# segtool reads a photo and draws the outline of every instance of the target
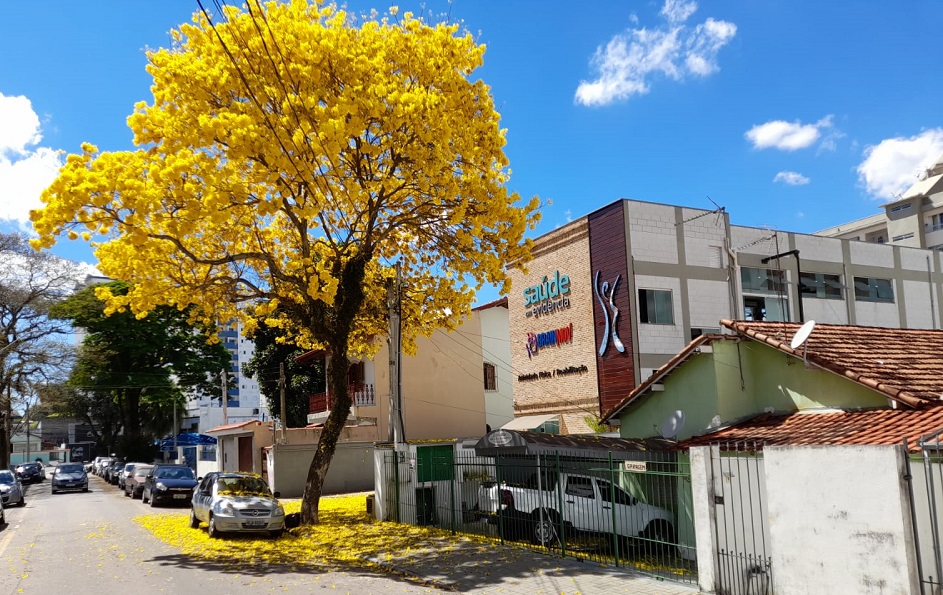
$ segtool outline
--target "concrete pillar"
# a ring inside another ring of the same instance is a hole
[[[717,563],[716,546],[714,532],[716,512],[714,497],[716,493],[712,459],[719,456],[719,449],[716,445],[709,447],[694,447],[689,450],[696,545],[698,576],[698,585],[701,591],[716,592]]]

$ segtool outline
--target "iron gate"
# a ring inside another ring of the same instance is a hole
[[[695,584],[697,580],[689,461],[686,453],[645,452],[636,460],[589,457],[584,453],[561,451],[541,456],[514,456],[479,457],[459,452],[429,459],[403,452],[383,452],[381,485],[389,486],[383,491],[385,520],[437,527],[455,532],[477,534],[608,565],[633,569],[662,579]],[[622,527],[644,507],[671,515],[672,523],[651,523],[638,534],[628,537],[613,528]],[[489,489],[501,502],[492,512],[479,501]],[[521,495],[526,492],[537,493],[544,499],[535,509]]]
[[[913,545],[920,579],[921,594],[941,595],[943,589],[943,536],[940,517],[943,512],[943,455],[940,434],[920,441],[916,444],[916,452],[911,453],[907,439],[903,441],[908,466],[905,478],[908,482],[914,535]]]
[[[714,489],[715,519],[715,540],[717,555],[717,595],[772,595],[772,570],[769,541],[768,513],[762,450],[762,444],[742,443],[715,444],[710,448]]]

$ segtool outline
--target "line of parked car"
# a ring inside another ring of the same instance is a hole
[[[278,502],[279,492],[272,493],[265,481],[256,474],[240,472],[212,472],[198,479],[188,466],[176,464],[129,462],[114,457],[100,457],[87,465],[87,471],[120,488],[126,497],[138,498],[154,507],[160,504],[186,504],[190,506],[190,528],[198,529],[205,522],[210,538],[218,538],[228,533],[264,533],[277,538],[288,528],[298,525],[298,515],[286,515],[283,506]]]

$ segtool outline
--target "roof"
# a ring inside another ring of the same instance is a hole
[[[476,307],[472,308],[472,311],[480,311],[498,307],[508,308],[508,300],[507,295],[498,299],[481,305]]]
[[[920,441],[925,440],[936,442],[936,436],[943,428],[943,406],[939,405],[920,409],[881,409],[854,411],[832,411],[824,412],[809,410],[787,414],[764,413],[747,421],[703,435],[690,438],[679,443],[680,448],[737,442],[755,445],[758,450],[764,445],[885,445],[900,444],[906,438],[911,451],[918,451]]]
[[[476,456],[515,455],[532,455],[564,451],[581,456],[600,455],[611,453],[615,455],[620,452],[635,453],[642,451],[666,451],[675,449],[675,442],[661,438],[617,438],[588,434],[577,434],[563,435],[500,429],[488,433],[475,444]]]
[[[943,175],[937,174],[918,181],[914,184],[905,192],[901,198],[905,199],[928,195],[938,191],[939,184],[943,179]]]
[[[559,420],[560,413],[516,417],[504,425],[499,429],[527,431],[537,428],[546,422],[555,419]]]
[[[206,431],[206,433],[217,433],[234,430],[241,429],[254,424],[257,425],[262,425],[263,422],[255,420],[249,420],[242,422],[234,423],[215,427]],[[264,422],[270,426],[272,422]]]
[[[809,364],[847,378],[908,406],[916,407],[943,402],[943,331],[820,324],[816,325],[808,340],[795,351],[790,346],[790,341],[800,327],[799,323],[732,321],[723,319],[720,324],[728,329],[791,355],[806,359]]]
[[[705,344],[718,340],[727,340],[736,338],[730,335],[705,334],[695,338],[680,352],[659,368],[622,400],[602,415],[601,421],[605,422],[614,417],[645,393],[654,385],[659,383],[680,365],[694,355],[701,353]]]

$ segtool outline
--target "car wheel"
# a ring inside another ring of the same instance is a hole
[[[211,513],[208,520],[208,537],[215,539],[221,537],[220,531],[216,528],[216,524],[214,516]]]
[[[157,503],[156,499],[153,494],[154,493],[151,493],[150,498],[150,507],[155,508],[157,507]]]
[[[83,487],[82,491],[85,493],[87,493],[89,490],[87,486],[85,487]]]
[[[555,514],[551,511],[544,510],[542,511],[538,510],[533,513],[533,518],[534,528],[532,538],[534,543],[546,547],[550,547],[558,543],[557,519]]]
[[[55,495],[57,492],[58,491],[54,488],[51,489],[51,494]]]
[[[147,504],[148,500],[146,496],[146,490],[142,490],[141,497],[141,499],[142,503]]]
[[[124,491],[124,495],[127,497],[131,497],[131,494],[125,487]]]
[[[280,529],[278,530],[271,531],[269,532],[270,536],[274,539],[278,539],[283,535],[284,529]]]
[[[22,498],[19,503],[18,506],[23,507],[25,507],[25,498]]]
[[[199,527],[200,523],[199,519],[195,516],[195,511],[191,508],[190,514],[189,525],[190,528],[195,529]]]

